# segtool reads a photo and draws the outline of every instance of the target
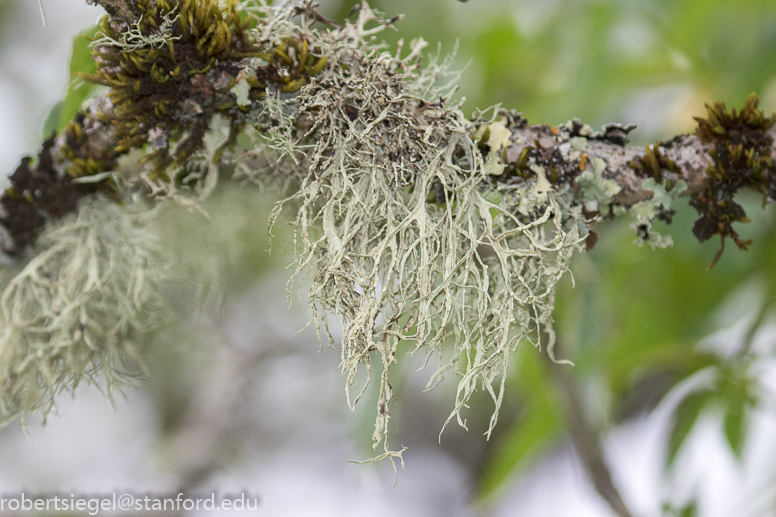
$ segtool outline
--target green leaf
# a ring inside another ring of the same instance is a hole
[[[746,376],[746,372],[738,372],[734,369],[722,370],[725,375],[720,381],[720,394],[723,398],[726,410],[724,422],[725,435],[732,451],[740,460],[746,433],[746,413],[749,407],[756,403],[756,398],[752,394],[756,389],[756,382]]]
[[[671,467],[675,461],[676,455],[695,424],[704,406],[712,397],[712,392],[709,391],[693,392],[681,402],[676,411],[672,429],[669,438],[666,468]]]
[[[63,101],[61,99],[51,108],[46,118],[44,123],[42,136],[44,140],[49,138],[58,132],[58,126],[61,114]]]
[[[511,473],[525,466],[544,452],[561,434],[562,422],[558,412],[558,408],[544,401],[534,400],[526,409],[526,413],[498,443],[482,474],[479,495],[484,498],[492,494],[501,486]]]
[[[698,500],[694,499],[682,508],[679,513],[679,517],[695,517],[697,514],[697,501]]]
[[[563,415],[564,409],[552,386],[549,374],[540,354],[545,353],[530,346],[520,346],[516,354],[517,367],[508,389],[514,389],[514,397],[518,392],[525,405],[521,417],[514,422],[509,430],[498,438],[494,445],[480,477],[478,496],[482,498],[492,495],[515,472],[526,467],[543,453],[562,435],[564,427]]]
[[[741,458],[745,433],[745,408],[743,403],[734,408],[729,406],[725,416],[724,425],[725,435],[732,450],[739,459]]]
[[[92,51],[89,46],[89,42],[84,36],[96,34],[97,27],[95,26],[74,37],[69,70],[69,84],[67,93],[61,107],[57,125],[57,131],[61,132],[75,116],[81,108],[84,101],[95,90],[96,85],[86,82],[79,78],[78,72],[89,74],[96,74],[96,65],[92,60]]]

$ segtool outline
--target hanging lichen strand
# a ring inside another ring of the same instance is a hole
[[[124,386],[143,369],[138,346],[147,332],[163,321],[166,313],[166,302],[161,294],[162,283],[169,277],[158,240],[148,228],[155,214],[140,206],[125,207],[100,196],[82,201],[77,214],[47,228],[42,236],[38,254],[9,281],[3,282],[4,291],[0,300],[0,377],[3,381],[0,397],[0,426],[18,415],[23,421],[29,413],[41,412],[44,418],[54,406],[55,396],[63,391],[72,391],[83,381],[99,383],[108,395]]]
[[[273,223],[287,210],[301,243],[289,292],[299,277],[310,277],[309,309],[316,324],[320,323],[332,346],[339,346],[348,402],[353,408],[363,395],[374,373],[377,377],[377,415],[373,440],[383,451],[374,460],[401,455],[389,447],[387,433],[393,393],[389,379],[393,365],[411,349],[429,355],[438,354],[440,363],[429,384],[434,385],[447,373],[459,382],[452,416],[465,426],[461,413],[476,388],[488,391],[496,404],[489,431],[495,426],[504,391],[504,381],[511,354],[522,341],[540,342],[542,331],[550,336],[547,346],[552,348],[552,312],[555,286],[585,237],[580,205],[573,203],[573,194],[554,191],[542,166],[534,164],[530,177],[507,184],[492,181],[505,170],[500,151],[510,146],[510,125],[520,122],[497,110],[473,122],[466,120],[453,96],[456,76],[449,74],[447,61],[420,66],[424,41],[414,41],[404,56],[402,45],[393,56],[368,37],[390,23],[362,5],[358,21],[313,40],[335,66],[328,67],[291,98],[268,94],[260,119],[262,131],[251,148],[277,154],[270,171],[299,185],[294,193],[275,208]],[[259,28],[260,38],[296,38],[301,28],[280,17]],[[337,344],[325,323],[331,313],[340,319],[343,335]],[[267,181],[249,167],[239,168],[258,180]],[[367,378],[359,383],[358,374],[361,367]]]

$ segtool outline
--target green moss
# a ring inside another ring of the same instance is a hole
[[[695,132],[704,142],[715,141],[722,139],[736,139],[738,134],[748,131],[761,132],[771,128],[776,122],[776,113],[767,118],[762,111],[757,108],[759,104],[759,97],[753,92],[746,100],[743,108],[739,112],[735,108],[728,112],[725,102],[717,101],[713,105],[705,104],[708,114],[707,118],[694,117],[699,124]]]
[[[234,136],[242,130],[251,102],[264,98],[269,86],[286,93],[296,92],[327,65],[327,58],[304,37],[283,38],[279,41],[256,41],[253,29],[265,21],[239,9],[241,4],[234,0],[220,3],[216,0],[140,0],[137,7],[142,16],[130,29],[107,16],[102,19],[94,46],[93,59],[98,65],[96,74],[81,74],[82,79],[110,87],[108,95],[113,105],[109,113],[101,113],[101,119],[112,124],[116,133],[115,152],[122,153],[145,146],[153,139],[154,150],[147,155],[145,162],[154,161],[154,178],[166,177],[166,168],[183,164],[186,159],[202,148],[202,139],[213,116],[218,112],[229,118]],[[260,59],[263,64],[249,77],[242,77],[242,65],[236,64],[245,58]],[[184,103],[193,108],[191,114]],[[240,91],[233,88],[242,83]],[[83,164],[79,164],[79,175]]]
[[[713,143],[714,147],[708,152],[713,161],[707,170],[707,176],[702,187],[692,197],[691,204],[701,215],[694,225],[693,233],[702,242],[718,234],[721,239],[721,247],[711,266],[720,258],[726,237],[731,237],[739,248],[745,250],[754,241],[742,239],[732,225],[735,222],[749,222],[743,207],[733,199],[739,189],[746,187],[762,192],[765,202],[776,198],[776,170],[771,154],[774,138],[767,132],[776,122],[776,113],[767,118],[758,108],[759,98],[753,93],[747,99],[743,108],[739,111],[733,110],[729,112],[724,102],[718,102],[706,106],[709,115],[705,118],[695,118],[699,122],[695,133],[705,142]]]
[[[664,183],[663,172],[665,170],[679,174],[683,174],[681,168],[673,161],[661,153],[658,142],[651,147],[645,146],[645,154],[632,161],[628,164],[637,174],[643,177],[652,178],[658,183]],[[666,190],[670,191],[673,185],[666,182]]]

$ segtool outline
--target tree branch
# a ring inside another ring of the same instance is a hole
[[[612,477],[603,455],[598,434],[589,424],[583,410],[584,406],[578,394],[580,388],[575,385],[567,370],[568,365],[560,364],[553,361],[547,355],[543,355],[555,386],[560,394],[566,410],[566,426],[578,455],[589,477],[598,493],[619,517],[633,517],[613,482]]]
[[[776,182],[773,165],[776,160],[776,149],[773,145],[776,129],[770,125],[759,132],[758,151],[764,167],[734,171],[735,177],[721,181],[707,172],[719,167],[721,153],[731,163],[727,148],[732,146],[725,140],[706,140],[696,135],[681,135],[645,148],[627,145],[627,135],[635,126],[607,125],[599,133],[577,119],[556,127],[545,125],[529,125],[518,112],[501,110],[499,114],[507,120],[508,142],[501,154],[505,168],[503,173],[495,178],[497,182],[511,183],[536,177],[535,167],[540,167],[557,176],[550,179],[556,189],[580,190],[577,180],[585,171],[594,172],[597,163],[605,164],[600,178],[615,182],[618,191],[604,209],[593,203],[586,203],[587,215],[592,221],[613,217],[618,209],[627,209],[639,203],[653,199],[655,192],[644,187],[650,177],[669,191],[682,181],[687,184],[682,196],[691,198],[693,204],[716,203],[723,213],[720,220],[711,220],[712,213],[701,212],[705,228],[694,228],[697,237],[702,241],[716,234],[733,236],[740,248],[745,249],[750,242],[740,240],[730,224],[735,221],[747,222],[744,211],[731,200],[740,187],[749,186],[763,192],[768,202],[773,201]],[[80,114],[62,135],[44,143],[34,166],[30,159],[25,159],[11,178],[11,188],[0,197],[0,221],[11,235],[0,241],[6,254],[17,255],[31,242],[47,220],[60,217],[72,211],[78,198],[102,190],[91,184],[70,185],[72,177],[86,175],[78,169],[78,163],[98,158],[100,168],[89,171],[95,173],[112,169],[121,153],[116,151],[121,136],[110,121],[116,114],[109,94]],[[214,92],[214,84],[200,75],[191,78],[190,92],[195,91],[200,95],[176,99],[173,110],[164,120],[165,125],[202,134],[214,110],[197,113],[193,118],[188,111],[206,103],[201,97],[215,93],[217,97],[230,98],[230,92]],[[221,72],[220,83],[237,80],[245,64],[236,59],[220,64]],[[671,222],[672,206],[656,216],[667,222]],[[487,132],[481,144],[484,154],[489,150]],[[489,127],[483,122],[471,121],[474,128]],[[139,146],[148,144],[151,137],[133,144]],[[755,182],[748,178],[756,173],[762,178]],[[649,234],[638,233],[646,242]],[[22,196],[28,203],[19,201]]]
[[[217,350],[211,369],[206,375],[201,385],[188,402],[188,409],[171,445],[172,452],[178,477],[178,489],[182,491],[194,491],[207,481],[218,467],[218,461],[224,439],[235,419],[246,387],[257,366],[294,352],[286,343],[256,350],[243,350],[233,343],[222,326],[225,322],[219,316],[215,324],[218,335],[224,345]]]
[[[87,3],[92,5],[97,4],[103,7],[115,22],[122,20],[130,26],[136,22],[141,17],[141,12],[136,3],[137,0],[86,0]]]

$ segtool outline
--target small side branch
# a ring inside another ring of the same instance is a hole
[[[610,472],[603,455],[598,434],[595,430],[590,427],[585,417],[583,406],[578,394],[578,390],[568,373],[568,366],[552,362],[546,354],[542,354],[549,369],[553,381],[565,405],[567,421],[567,429],[574,445],[575,449],[598,493],[609,505],[616,514],[621,517],[633,517],[614,484]]]

